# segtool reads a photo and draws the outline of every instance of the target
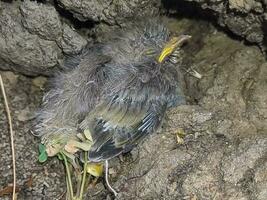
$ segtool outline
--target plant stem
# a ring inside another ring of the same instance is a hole
[[[64,178],[66,179],[67,189],[67,199],[71,199],[70,192],[70,188],[67,176]]]
[[[75,173],[77,178],[76,180],[77,184],[76,196],[78,197],[80,193],[81,186],[82,180],[82,172],[81,171],[77,171],[77,169]]]
[[[67,180],[67,182],[69,185],[71,199],[74,199],[73,189],[71,177],[68,163],[66,156],[63,154],[65,153],[61,153],[61,154],[63,158],[66,169],[67,177],[68,182]]]
[[[85,153],[84,164],[83,175],[81,187],[79,199],[82,200],[84,189],[86,177],[87,171],[87,161],[88,157],[87,159],[88,155],[88,152],[86,151],[85,151],[84,155]]]

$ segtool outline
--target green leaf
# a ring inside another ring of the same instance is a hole
[[[42,152],[44,153],[39,154],[38,161],[41,163],[45,162],[47,160],[48,156],[46,152]]]
[[[42,153],[46,151],[46,148],[44,144],[39,144],[38,149],[39,147],[39,153]]]
[[[41,163],[45,162],[47,160],[48,156],[47,154],[45,145],[41,144],[39,144],[38,149],[39,147],[39,152],[38,161]]]

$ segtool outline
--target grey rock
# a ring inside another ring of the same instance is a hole
[[[238,14],[232,13],[228,13],[230,14],[220,15],[220,16],[218,21],[221,26],[226,27],[235,34],[241,36],[247,40],[248,41],[254,43],[261,44],[263,43],[264,35],[265,34],[262,29],[262,21],[260,16],[249,13],[245,16],[238,16]]]
[[[178,25],[172,24],[172,30],[191,34],[197,40],[189,44],[186,56],[188,67],[194,66],[203,78],[199,80],[185,73],[190,103],[194,99],[197,105],[187,105],[170,110],[161,132],[152,135],[145,141],[131,152],[134,160],[122,162],[117,159],[111,160],[111,166],[115,175],[111,175],[111,184],[119,193],[118,199],[191,199],[206,200],[210,199],[221,200],[225,199],[238,200],[265,200],[267,193],[267,180],[266,176],[267,156],[266,134],[267,130],[266,103],[267,96],[266,85],[267,69],[266,62],[259,49],[255,47],[249,47],[231,39],[211,27],[204,26],[200,29],[202,23],[198,20],[180,20]],[[0,58],[1,68],[10,69],[30,75],[46,74],[55,67],[62,57],[62,53],[70,54],[79,52],[86,43],[85,39],[68,25],[57,19],[58,15],[51,5],[46,5],[26,1],[9,4],[0,1]],[[37,147],[39,142],[28,132],[31,126],[31,121],[20,120],[19,111],[34,112],[41,100],[43,87],[45,80],[38,81],[19,75],[2,72],[12,112],[15,132],[15,143],[17,160],[18,184],[22,185],[32,176],[34,185],[30,188],[23,187],[17,199],[58,199],[64,191],[65,186],[63,168],[56,158],[50,159],[44,166],[36,162],[38,156]],[[263,34],[261,17],[266,14],[264,10],[265,1],[220,1],[192,0],[204,9],[209,9],[217,15],[219,24],[252,42],[261,43]],[[140,9],[141,1],[123,2],[119,1],[97,2],[97,13],[90,9],[90,1],[75,1],[61,0],[61,6],[71,12],[80,20],[88,20],[113,24],[122,24],[129,18],[143,13],[132,13],[132,7]],[[5,114],[0,119],[1,138],[0,151],[0,174],[4,176],[0,180],[0,189],[12,182],[10,140]],[[95,188],[88,189],[88,199],[110,199],[110,195],[102,184],[98,183]],[[177,143],[177,133],[178,129],[184,129],[186,134],[183,145]],[[153,2],[143,1],[150,5],[143,9],[150,14]],[[54,18],[50,21],[45,18],[45,13],[50,13]],[[4,113],[4,104],[0,100],[0,113]],[[42,20],[43,26],[38,26],[37,18]],[[123,5],[121,11],[117,5]],[[106,26],[106,31],[110,30],[110,26]],[[59,27],[55,31],[52,27]],[[2,199],[9,199],[8,195]]]
[[[201,97],[199,106],[181,106],[169,112],[167,125],[161,134],[153,135],[140,146],[138,162],[130,167],[126,166],[115,185],[120,192],[119,199],[163,199],[198,199],[203,200],[214,199],[218,200],[227,199],[236,200],[263,199],[266,192],[266,171],[263,170],[266,165],[267,145],[266,128],[262,125],[265,121],[262,115],[265,110],[260,111],[255,107],[265,108],[266,93],[262,92],[267,88],[263,83],[265,79],[265,61],[259,50],[254,47],[247,47],[229,39],[221,33],[217,33],[207,36],[204,40],[205,46],[194,55],[194,60],[199,64],[195,69],[205,77],[197,83],[198,87],[205,91],[205,95]],[[186,147],[176,144],[175,134],[180,127],[184,129],[187,134],[185,141]],[[248,83],[252,78],[257,80],[252,86]],[[209,73],[214,66],[216,73]],[[253,118],[246,118],[253,113]],[[255,100],[248,103],[250,98]],[[197,81],[193,77],[190,81]],[[254,105],[247,109],[250,104]],[[251,93],[256,96],[251,97]]]
[[[62,61],[63,57],[63,53],[68,54],[76,54],[87,44],[87,40],[82,37],[78,32],[70,28],[70,26],[63,22],[61,22],[59,15],[53,6],[49,4],[44,4],[31,1],[26,1],[19,3],[7,3],[0,1],[0,68],[6,70],[13,70],[24,74],[33,76],[40,75],[51,75],[54,70]]]
[[[259,132],[265,132],[263,131],[267,129],[267,95],[266,97],[267,89],[266,85],[267,79],[267,66],[265,62],[259,69],[256,73],[257,75],[258,73],[258,78],[254,80],[255,79],[248,80],[245,85],[244,90],[244,94],[245,94],[249,97],[246,99],[247,105],[247,109],[252,113],[248,116],[257,128]]]
[[[32,34],[36,34],[41,37],[47,40],[57,40],[62,34],[62,24],[60,20],[59,16],[57,12],[53,6],[45,4],[41,4],[36,2],[30,1],[24,1],[20,7],[21,12],[22,16],[22,22],[24,27]]]
[[[266,173],[267,165],[267,159],[265,156],[265,163],[259,167],[255,170],[255,177],[256,189],[258,192],[257,198],[260,200],[264,200],[266,198],[267,194],[267,187],[266,189],[267,181],[267,177]]]
[[[160,0],[138,0],[130,1],[118,0],[114,1],[110,0],[92,0],[86,1],[78,0],[59,0],[60,6],[74,14],[72,15],[81,21],[91,20],[97,22],[104,22],[110,24],[118,24],[120,25],[128,21],[128,19],[137,17],[146,16],[151,16],[157,14],[160,6]]]
[[[86,40],[80,35],[72,29],[68,25],[64,24],[63,27],[63,33],[61,38],[59,39],[58,44],[62,49],[64,53],[69,54],[75,54],[79,53],[82,49],[87,43],[87,40]]]
[[[266,22],[265,15],[266,17],[266,10],[265,8],[267,4],[265,1],[249,0],[207,0],[183,0],[189,4],[189,8],[191,2],[191,7],[200,8],[200,13],[203,13],[207,11],[210,13],[210,18],[217,20],[217,23],[221,26],[226,30],[228,30],[252,43],[255,43],[261,46],[263,45],[266,32],[263,27],[265,26]],[[174,2],[176,3],[169,8],[175,11],[175,5],[182,10],[181,7],[183,4],[178,2]],[[163,4],[165,4],[169,1],[163,1]],[[186,13],[186,9],[182,12]]]
[[[222,161],[222,165],[221,168],[223,175],[223,179],[226,183],[230,183],[233,185],[237,185],[245,175],[246,171],[250,169],[254,169],[256,164],[259,159],[264,157],[264,156],[267,152],[267,139],[265,138],[259,138],[251,137],[253,138],[245,139],[242,142],[242,143],[235,148],[228,154],[227,153]]]
[[[18,7],[13,7],[16,5],[1,2],[0,19],[0,58],[4,61],[5,65],[2,67],[5,69],[10,69],[26,74],[30,75],[43,74],[47,74],[51,69],[57,65],[59,57],[61,56],[61,52],[55,42],[46,40],[41,38],[36,35],[32,35],[26,30],[24,28],[21,23],[22,16],[21,15]]]
[[[259,13],[263,12],[262,4],[260,2],[253,0],[229,0],[229,8],[232,9],[238,10],[238,11],[246,13],[247,12],[252,11],[259,12]]]

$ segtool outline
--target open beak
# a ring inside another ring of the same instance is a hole
[[[165,58],[174,52],[177,48],[182,46],[185,42],[189,40],[192,37],[189,35],[182,35],[178,37],[172,37],[170,41],[168,42],[167,43],[164,47],[158,59],[158,62],[161,63],[165,60]]]

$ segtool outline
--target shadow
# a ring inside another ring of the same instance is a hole
[[[177,1],[178,0],[161,0],[163,6],[166,11],[166,15],[170,17],[181,18],[185,18],[194,20],[199,21],[205,21],[211,23],[218,31],[223,32],[228,35],[231,39],[240,41],[244,41],[245,44],[249,46],[252,45],[259,45],[257,44],[246,41],[244,37],[234,34],[227,26],[223,27],[219,25],[218,26],[218,21],[219,15],[215,12],[209,8],[203,9],[198,3],[194,2],[189,2],[181,0]],[[239,13],[236,14],[239,15]]]
[[[54,2],[54,4],[55,8],[60,15],[62,17],[68,20],[72,24],[75,29],[81,29],[83,28],[90,29],[94,28],[94,26],[99,23],[97,23],[92,20],[81,21],[73,16],[73,14],[69,11],[61,7],[60,3],[56,0]]]
[[[186,18],[191,19],[208,21],[215,24],[217,20],[217,17],[215,12],[209,9],[202,9],[199,4],[195,3],[197,2],[192,2],[172,0],[161,0],[163,7],[167,12],[167,16],[171,17],[182,18]]]

